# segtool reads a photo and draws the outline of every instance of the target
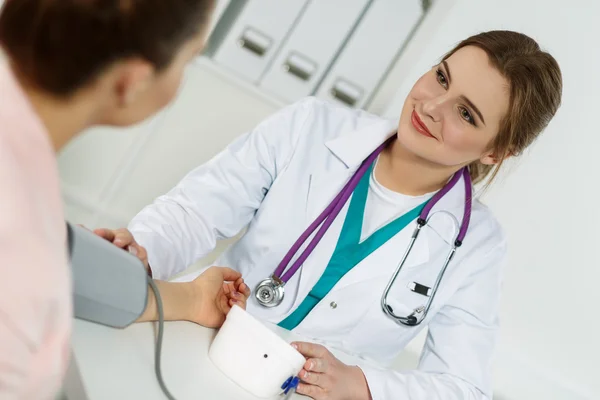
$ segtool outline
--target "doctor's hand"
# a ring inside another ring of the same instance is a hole
[[[140,259],[143,263],[148,273],[150,273],[150,270],[147,253],[146,249],[137,243],[130,231],[125,228],[115,230],[107,229],[95,229],[93,232],[97,235],[109,241],[118,247],[126,250]]]
[[[295,342],[291,344],[295,348],[308,359],[299,375],[301,382],[297,389],[297,393],[305,395],[317,400],[346,400],[350,399],[359,400],[370,400],[371,396],[366,379],[362,371],[359,367],[346,365],[340,361],[328,350],[323,346],[315,344],[303,342]]]
[[[235,304],[245,309],[247,300],[250,295],[250,289],[245,283],[240,273],[229,268],[217,267],[210,267],[191,283],[193,295],[190,313],[190,320],[204,326],[212,328],[217,328],[221,326],[225,320],[227,314]]]

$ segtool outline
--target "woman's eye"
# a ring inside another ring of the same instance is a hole
[[[474,119],[471,114],[466,108],[462,107],[460,107],[460,113],[461,117],[471,124],[474,125],[475,125],[475,123]]]
[[[442,71],[439,68],[436,72],[437,76],[437,80],[445,89],[448,86],[446,78]]]

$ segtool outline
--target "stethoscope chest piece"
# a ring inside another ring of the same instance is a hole
[[[279,278],[275,277],[270,277],[260,282],[257,286],[255,290],[255,296],[258,302],[263,306],[271,308],[280,305],[283,300],[284,296],[284,283]]]

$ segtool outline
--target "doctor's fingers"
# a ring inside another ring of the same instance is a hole
[[[134,242],[133,236],[131,234],[128,230],[123,228],[118,230],[104,229],[95,229],[94,232],[97,235],[111,242],[119,247],[124,248],[128,245]]]
[[[331,377],[326,374],[321,373],[309,372],[304,369],[298,375],[302,381],[311,385],[317,386],[323,389],[327,389],[327,388],[331,387]]]
[[[93,233],[107,240],[108,241],[113,242],[115,236],[115,232],[113,230],[101,228],[93,229]],[[82,226],[83,228],[83,225],[79,225]]]
[[[146,249],[138,244],[134,241],[134,242],[127,246],[127,250],[133,255],[137,257],[144,262],[145,266],[146,265],[148,264],[148,257]]]
[[[303,355],[308,358],[313,358],[320,359],[327,358],[331,356],[331,354],[328,349],[321,345],[305,342],[293,342],[291,345]]]
[[[330,369],[330,364],[327,359],[319,358],[311,358],[306,361],[304,366],[304,370],[308,372],[325,373]]]
[[[148,257],[146,249],[137,243],[130,232],[126,228],[116,230],[102,229],[103,228],[94,230],[95,234],[111,242],[116,246],[124,249],[141,260],[146,268],[148,270]]]
[[[114,231],[114,238],[113,243],[118,246],[120,247],[124,247],[133,244],[138,245],[135,241],[133,236],[130,231],[124,228],[122,228]]]
[[[306,383],[300,383],[296,390],[297,393],[302,395],[307,396],[315,400],[327,400],[330,398],[328,392],[321,387]]]

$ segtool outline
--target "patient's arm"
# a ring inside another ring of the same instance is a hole
[[[181,320],[190,321],[204,326],[213,328],[220,327],[224,321],[227,314],[233,305],[237,305],[245,309],[247,299],[251,293],[239,272],[227,268],[217,267],[211,267],[193,281],[180,283],[154,280],[162,298],[164,318],[166,321]],[[149,289],[147,306],[144,312],[136,322],[153,321],[158,320],[158,312],[156,298],[153,291]]]

